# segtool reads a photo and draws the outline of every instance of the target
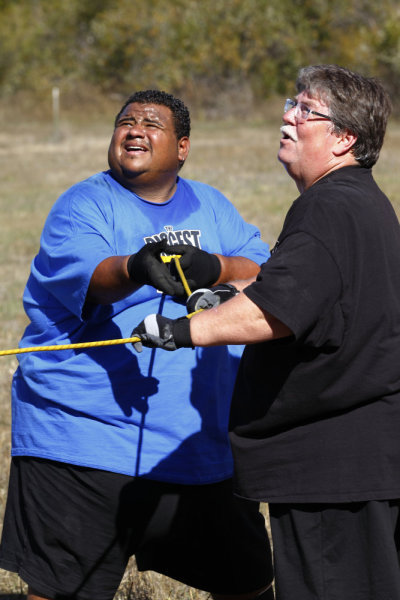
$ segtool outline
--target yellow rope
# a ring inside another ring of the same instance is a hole
[[[174,259],[175,265],[180,276],[183,286],[188,297],[189,297],[192,293],[188,284],[185,276],[179,261],[180,256],[175,254]]]
[[[132,343],[140,341],[139,337],[135,336],[135,337],[101,341],[79,343],[61,344],[45,346],[39,346],[22,348],[0,351],[0,356],[4,356],[24,353],[44,351],[54,351],[69,349],[89,348],[91,347],[108,346],[112,345]]]
[[[139,337],[135,337],[89,342],[51,345],[45,346],[40,346],[12,349],[0,351],[0,356],[6,356],[33,352],[66,350],[67,349],[77,349],[95,347],[108,346],[122,344],[134,343],[140,341]],[[179,261],[181,255],[170,255],[162,257],[163,262],[169,262],[173,259],[183,284],[185,290],[188,296],[190,296],[191,292]],[[195,314],[202,311],[200,310],[186,316],[190,319]]]
[[[180,262],[181,255],[162,255],[161,258],[164,263],[166,263],[171,262],[172,258],[174,260],[176,268],[180,276],[183,286],[188,297],[190,296],[192,292],[191,291],[183,271]]]

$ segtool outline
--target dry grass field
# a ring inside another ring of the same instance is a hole
[[[112,114],[107,115],[102,120],[88,111],[79,119],[61,118],[60,139],[55,142],[51,122],[35,121],[29,112],[0,108],[0,159],[1,163],[0,216],[0,350],[16,347],[26,322],[21,303],[22,292],[29,272],[30,262],[37,250],[40,232],[49,208],[61,192],[74,183],[106,167],[107,148],[112,129]],[[286,212],[297,193],[295,186],[276,159],[279,142],[280,111],[276,108],[273,115],[269,112],[269,123],[260,119],[252,123],[236,122],[194,122],[192,130],[192,150],[181,175],[189,178],[201,180],[217,187],[229,197],[247,219],[259,226],[265,240],[273,245]],[[153,574],[138,576],[133,564],[128,569],[117,595],[118,600],[199,600],[210,596]],[[0,524],[5,503],[10,451],[10,416],[9,393],[11,377],[17,365],[16,357],[0,357]],[[400,124],[393,121],[390,125],[381,158],[374,171],[377,180],[400,214],[399,169]],[[25,587],[15,575],[0,570],[0,600],[16,600],[25,593]]]

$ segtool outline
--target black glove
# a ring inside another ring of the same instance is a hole
[[[183,291],[183,286],[174,279],[171,274],[169,268],[161,259],[160,253],[165,252],[171,248],[164,239],[163,241],[146,244],[135,254],[131,255],[128,260],[127,267],[130,278],[136,283],[141,284],[150,285],[161,291],[170,295],[182,295]]]
[[[219,277],[221,272],[221,264],[217,256],[191,245],[178,244],[180,245],[172,245],[167,247],[167,252],[171,254],[176,254],[181,255],[180,264],[187,280],[188,284],[191,289],[197,289],[203,287],[208,287],[215,283]],[[176,269],[172,263],[171,271],[179,280],[179,274],[177,274]]]
[[[236,287],[230,284],[217,284],[219,285],[209,288],[211,289],[202,288],[195,291],[190,295],[186,302],[187,310],[189,314],[201,309],[208,309],[218,305],[236,296],[239,292]]]
[[[153,348],[161,348],[169,351],[173,351],[182,347],[193,347],[190,335],[190,320],[186,317],[182,317],[174,320],[165,317],[159,314],[149,314],[132,332],[131,337],[139,337],[140,341],[132,343],[137,352],[142,352],[142,345]]]

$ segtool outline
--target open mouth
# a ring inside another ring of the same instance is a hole
[[[294,127],[287,125],[283,125],[280,129],[280,130],[282,134],[282,139],[289,139],[295,142],[297,142],[298,141],[296,131]]]
[[[134,145],[125,145],[125,150],[128,152],[146,152],[148,151],[146,147],[142,146]]]

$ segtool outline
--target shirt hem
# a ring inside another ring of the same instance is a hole
[[[187,476],[183,473],[174,473],[169,470],[165,475],[160,472],[155,475],[151,471],[147,472],[141,472],[137,474],[132,470],[120,468],[110,465],[100,465],[87,460],[75,460],[70,457],[60,457],[45,453],[37,453],[30,451],[13,449],[11,453],[12,457],[29,456],[34,458],[38,458],[74,465],[80,467],[110,472],[133,477],[137,476],[141,478],[168,483],[172,483],[192,485],[199,485],[216,483],[232,478],[233,474],[233,469],[225,470],[215,473],[210,477],[209,475],[202,477],[193,477],[193,471],[196,469],[192,467],[190,472],[191,476]]]
[[[239,497],[250,500],[271,504],[302,503],[306,504],[317,503],[345,503],[369,501],[380,500],[392,500],[400,498],[400,490],[390,490],[370,491],[372,490],[361,491],[345,492],[334,494],[330,493],[322,494],[311,493],[284,495],[273,495],[263,492],[255,492],[250,494],[241,492],[234,490],[234,494]]]

